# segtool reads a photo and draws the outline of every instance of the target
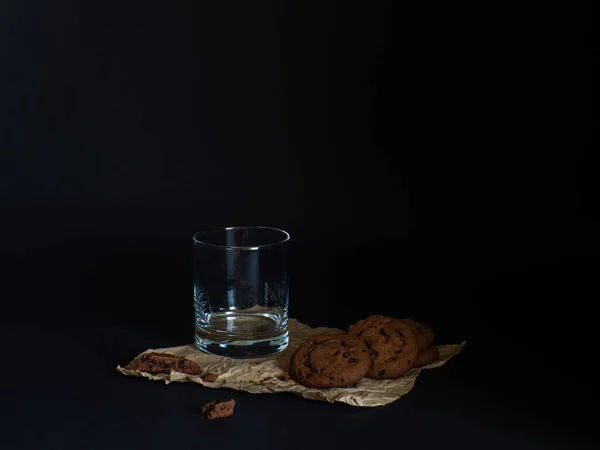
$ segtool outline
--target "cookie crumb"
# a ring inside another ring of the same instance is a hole
[[[218,379],[218,375],[213,373],[206,373],[206,374],[202,376],[202,380],[206,382],[214,382]]]
[[[226,401],[212,401],[207,403],[202,406],[202,417],[210,420],[215,419],[230,417],[233,415],[234,412],[235,402],[234,398]]]
[[[279,376],[278,377],[279,380],[286,382],[290,381],[292,378],[290,374],[286,372],[286,373],[283,374]]]

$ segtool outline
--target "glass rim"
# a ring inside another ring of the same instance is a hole
[[[291,237],[287,231],[278,228],[265,226],[245,226],[241,226],[219,227],[207,229],[194,233],[193,238],[194,244],[207,247],[224,250],[241,250],[254,251],[282,244],[290,241]],[[283,239],[271,243],[255,246],[233,246],[213,244],[203,241],[198,238],[199,236],[221,231],[230,231],[233,230],[254,230],[273,231],[281,233],[283,235]]]

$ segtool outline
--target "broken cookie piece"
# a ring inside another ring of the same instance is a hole
[[[202,406],[202,417],[208,419],[212,420],[213,419],[224,418],[232,416],[234,412],[235,403],[237,402],[233,399],[226,401],[212,401],[207,403]]]
[[[146,353],[140,358],[141,359],[128,368],[153,374],[175,372],[184,373],[190,375],[201,375],[203,371],[195,362],[186,359],[182,357],[171,355],[164,353]]]

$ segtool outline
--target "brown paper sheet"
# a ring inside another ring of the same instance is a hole
[[[353,387],[324,389],[306,388],[293,380],[283,381],[278,378],[288,371],[290,358],[299,345],[309,338],[326,334],[340,333],[343,331],[332,328],[312,328],[293,319],[289,319],[290,342],[287,349],[277,355],[258,359],[235,359],[208,354],[199,351],[193,345],[147,350],[139,355],[125,367],[117,366],[117,370],[124,375],[143,377],[153,380],[162,380],[166,382],[192,382],[211,388],[229,388],[257,394],[286,392],[295,394],[311,400],[345,403],[349,405],[363,407],[372,407],[385,405],[397,400],[411,390],[421,370],[440,367],[461,351],[466,342],[456,345],[439,345],[440,357],[438,361],[428,366],[413,369],[400,378],[392,380],[377,380],[366,378]],[[168,374],[151,374],[130,369],[142,355],[150,352],[162,352],[187,358],[195,362],[207,373],[218,374],[218,379],[214,382],[205,382],[198,376],[193,376],[175,372]]]

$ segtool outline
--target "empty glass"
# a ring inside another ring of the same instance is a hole
[[[287,232],[274,228],[255,226],[238,226],[199,232],[194,235],[194,291],[195,313],[195,342],[198,349],[209,353],[238,358],[252,358],[270,355],[285,349],[288,343],[288,318],[289,284],[288,261],[290,236]]]

